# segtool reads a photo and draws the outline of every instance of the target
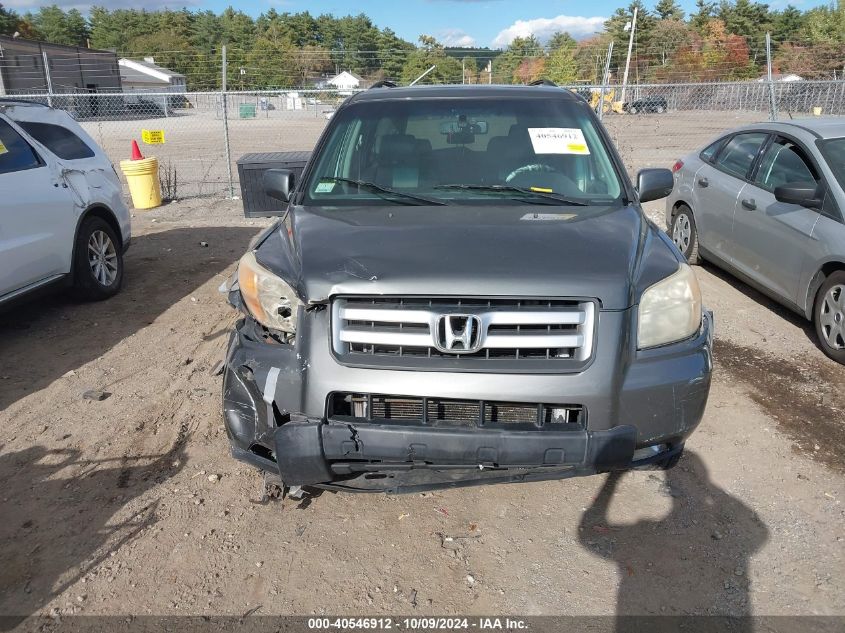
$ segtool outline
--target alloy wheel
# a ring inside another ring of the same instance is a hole
[[[90,236],[88,242],[88,260],[91,271],[94,277],[102,286],[107,287],[113,284],[118,274],[117,250],[108,234],[101,230],[95,230]]]

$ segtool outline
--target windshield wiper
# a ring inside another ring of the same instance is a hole
[[[434,189],[449,189],[466,190],[484,192],[495,192],[516,193],[538,197],[544,199],[551,200],[568,205],[577,206],[588,206],[588,203],[557,194],[549,191],[543,191],[536,189],[505,185],[458,184],[444,184],[442,185],[436,185]]]
[[[350,184],[355,185],[362,189],[366,189],[378,193],[383,193],[396,196],[405,199],[433,205],[446,205],[447,203],[443,201],[418,195],[396,190],[371,182],[342,177],[321,177],[320,181],[330,181]]]

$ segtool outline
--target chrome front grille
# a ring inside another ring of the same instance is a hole
[[[483,299],[355,297],[341,297],[334,300],[332,307],[333,350],[339,359],[352,364],[422,368],[474,369],[486,371],[493,367],[504,370],[517,364],[520,370],[540,370],[552,367],[563,370],[576,368],[590,360],[593,349],[596,305],[591,300]]]

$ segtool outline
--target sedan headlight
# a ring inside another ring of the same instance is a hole
[[[292,333],[296,333],[297,315],[301,302],[292,288],[283,280],[259,264],[256,259],[254,252],[250,251],[241,258],[238,267],[238,281],[242,297],[249,312],[256,320],[267,328]]]
[[[639,305],[638,334],[638,348],[643,349],[662,345],[688,338],[697,332],[700,327],[702,318],[702,305],[700,289],[695,275],[690,266],[682,263],[675,273],[648,288],[642,295]]]

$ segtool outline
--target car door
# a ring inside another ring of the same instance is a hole
[[[74,206],[70,193],[53,173],[45,160],[7,120],[0,116],[0,297],[44,280],[69,272],[70,253],[74,245],[66,239],[68,225],[75,224]]]
[[[755,131],[736,134],[723,144],[710,162],[706,161],[697,171],[693,180],[693,203],[700,243],[705,250],[730,263],[733,255],[732,238],[734,216],[738,199],[759,150],[768,137],[768,133]]]
[[[791,303],[798,303],[798,290],[805,262],[817,245],[813,230],[820,216],[816,210],[776,201],[774,194],[775,187],[789,183],[820,183],[820,177],[804,149],[794,140],[776,135],[764,151],[751,183],[741,192],[734,223],[734,242],[736,246],[735,266],[748,277]]]

